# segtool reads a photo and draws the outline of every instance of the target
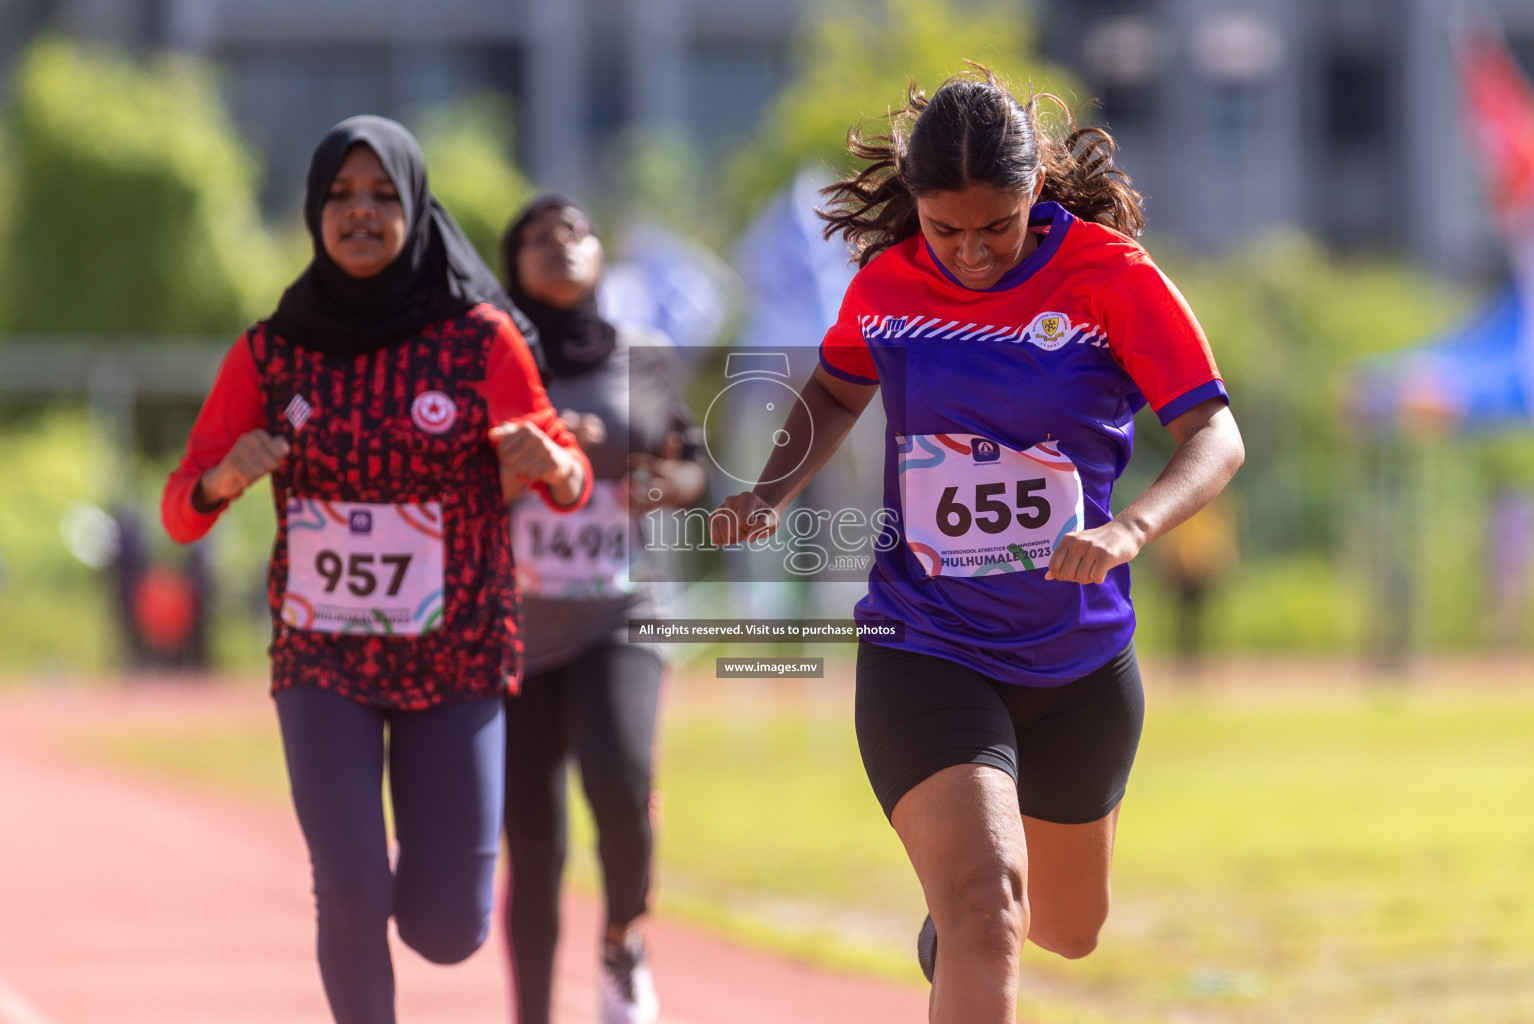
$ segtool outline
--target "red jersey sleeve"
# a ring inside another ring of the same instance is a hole
[[[228,504],[222,503],[209,513],[200,512],[192,505],[192,494],[203,473],[219,464],[240,437],[252,430],[266,426],[257,373],[246,335],[242,335],[225,356],[214,384],[193,425],[184,455],[169,477],[162,493],[161,516],[164,527],[171,538],[179,543],[190,543],[206,535]]]
[[[1136,257],[1113,277],[1099,298],[1111,353],[1144,395],[1164,425],[1207,399],[1229,399],[1204,333],[1183,296],[1172,282],[1144,255]]]
[[[589,462],[572,433],[558,416],[546,394],[530,349],[508,315],[503,317],[488,354],[483,393],[492,425],[514,422],[525,422],[537,427],[559,445],[576,456],[583,470],[582,492],[573,504],[564,507],[555,502],[545,482],[532,484],[547,506],[558,512],[573,511],[585,505],[591,494],[593,479]]]
[[[854,384],[875,385],[879,383],[877,369],[862,333],[862,324],[867,316],[858,280],[856,276],[846,290],[836,323],[827,332],[820,346],[820,364],[831,375]]]

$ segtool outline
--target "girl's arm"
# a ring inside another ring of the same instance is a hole
[[[1178,446],[1154,484],[1102,527],[1069,533],[1053,552],[1045,578],[1077,583],[1103,583],[1109,570],[1132,559],[1147,542],[1161,536],[1206,506],[1224,488],[1244,460],[1244,445],[1233,416],[1223,399],[1213,399],[1200,403],[1166,424]]]
[[[689,508],[702,496],[707,484],[707,472],[694,451],[689,458],[681,431],[672,431],[667,436],[658,455],[637,452],[629,455],[629,508],[632,513],[639,514],[656,507],[673,508]]]
[[[584,505],[591,495],[592,477],[589,462],[574,436],[550,404],[529,347],[508,316],[504,316],[488,355],[484,393],[492,426],[488,439],[497,452],[504,500],[509,504],[528,486],[539,492],[547,505],[557,511],[571,511]]]
[[[710,519],[711,540],[717,545],[726,546],[770,536],[776,529],[779,516],[837,450],[877,390],[877,385],[864,385],[843,381],[818,366],[800,394],[801,401],[792,404],[784,429],[792,439],[811,432],[811,443],[806,454],[790,444],[774,449],[758,479],[773,482],[757,484],[753,489],[727,498]]]
[[[631,380],[639,378],[661,395],[669,405],[670,426],[658,452],[631,452],[628,462],[629,511],[638,516],[654,508],[689,508],[703,496],[707,486],[707,472],[704,462],[702,435],[693,417],[682,388],[682,370],[670,347],[656,344],[632,349]]]
[[[226,355],[212,389],[193,426],[183,459],[167,480],[161,499],[162,524],[173,540],[185,544],[199,539],[211,529],[228,501],[239,496],[247,487],[282,463],[289,450],[285,439],[268,435],[255,367],[246,338],[242,336]]]
[[[559,419],[542,418],[542,423],[530,418],[500,423],[489,431],[489,439],[496,447],[500,468],[503,498],[509,503],[521,494],[525,487],[532,485],[543,494],[545,502],[556,511],[572,511],[584,504],[591,492],[591,473],[588,460],[575,444],[573,436]]]

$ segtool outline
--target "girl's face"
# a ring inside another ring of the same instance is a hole
[[[1038,244],[1028,227],[1028,216],[1035,195],[999,189],[989,185],[977,184],[955,191],[935,192],[917,196],[916,203],[922,232],[931,249],[945,268],[966,287],[980,291],[994,286],[1002,276],[1029,255]]]
[[[516,257],[516,274],[522,288],[533,299],[561,309],[572,309],[594,291],[602,274],[604,261],[603,248],[581,210],[565,207],[556,207],[538,213],[523,229]]]
[[[355,278],[372,278],[386,268],[402,251],[406,234],[406,221],[398,190],[385,171],[374,151],[368,145],[358,144],[350,149],[330,185],[321,213],[321,233],[325,251],[344,272]]]

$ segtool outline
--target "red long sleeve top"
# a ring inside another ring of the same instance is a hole
[[[194,425],[183,460],[170,475],[162,496],[162,520],[171,538],[184,543],[205,536],[223,510],[198,512],[191,497],[202,474],[222,461],[239,437],[258,427],[288,440],[291,454],[272,475],[278,530],[268,576],[268,596],[273,618],[273,688],[315,684],[381,707],[421,708],[504,690],[521,678],[518,613],[507,519],[490,427],[507,422],[530,422],[579,459],[584,470],[583,492],[570,510],[588,501],[592,478],[589,463],[547,399],[527,345],[506,313],[484,304],[425,328],[413,339],[347,360],[293,345],[258,323],[233,345]],[[343,521],[349,510],[403,507],[409,516],[440,515],[426,526],[441,543],[442,585],[413,623],[355,622],[336,632],[317,626],[310,595],[289,591],[290,575],[314,577],[310,564],[293,574],[289,556],[289,529],[311,528],[311,515]],[[557,511],[545,484],[533,485]],[[401,624],[419,632],[394,635]]]

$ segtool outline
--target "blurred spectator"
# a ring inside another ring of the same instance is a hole
[[[1222,496],[1158,540],[1154,548],[1160,568],[1171,589],[1175,611],[1175,651],[1180,663],[1179,679],[1191,680],[1198,675],[1207,647],[1206,625],[1208,598],[1217,583],[1233,569],[1238,559],[1235,518],[1230,497]]]
[[[1526,622],[1529,597],[1531,564],[1534,560],[1534,494],[1525,489],[1509,487],[1499,490],[1493,495],[1488,516],[1485,552],[1493,639],[1498,645],[1511,646],[1519,640]]]
[[[146,542],[142,526],[136,514],[126,507],[115,510],[113,516],[118,526],[118,543],[117,556],[110,570],[113,604],[127,656],[128,668],[143,669],[149,665],[150,653],[136,622],[135,609],[135,593],[147,567],[148,559]]]
[[[153,662],[168,665],[178,664],[184,656],[197,614],[196,592],[186,574],[166,566],[150,565],[139,579],[132,593],[132,613],[134,628],[139,641],[148,652]]]
[[[123,506],[113,513],[118,535],[116,555],[110,570],[114,605],[127,656],[128,667],[137,670],[174,668],[201,671],[209,666],[207,622],[211,591],[206,554],[201,544],[192,547],[184,568],[155,564],[150,556],[142,522],[134,511]]]

